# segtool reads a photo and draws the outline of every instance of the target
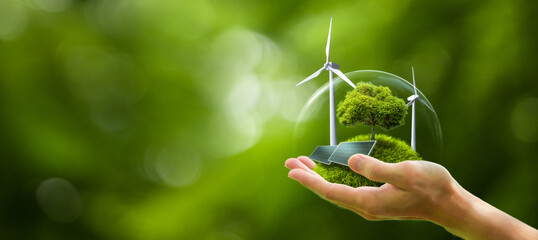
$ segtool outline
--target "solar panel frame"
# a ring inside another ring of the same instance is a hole
[[[326,165],[330,165],[332,163],[328,160],[338,146],[334,146],[320,145],[321,146],[317,146],[310,156],[310,159],[322,163]]]
[[[362,154],[369,155],[375,146],[377,141],[363,141],[359,142],[341,142],[333,152],[329,158],[328,161],[332,163],[333,162],[341,165],[348,166],[347,162],[351,156],[358,153]],[[363,145],[366,143],[370,144],[372,145],[358,146],[358,144]]]

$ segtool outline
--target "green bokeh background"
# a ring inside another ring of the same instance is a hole
[[[431,223],[412,221],[369,222],[349,211],[332,205],[288,178],[283,164],[286,158],[308,153],[294,151],[291,147],[296,118],[308,97],[326,81],[316,80],[300,88],[293,86],[323,64],[327,29],[330,17],[334,17],[331,56],[346,72],[363,69],[378,69],[409,79],[413,65],[422,90],[436,109],[443,129],[444,153],[442,159],[430,159],[444,165],[465,188],[493,205],[537,228],[538,180],[538,60],[537,4],[531,0],[450,1],[405,0],[323,1],[161,0],[0,0],[0,235],[2,239],[376,239],[454,239],[444,229]],[[312,136],[327,135],[322,131],[313,131]],[[317,144],[306,139],[304,145]]]

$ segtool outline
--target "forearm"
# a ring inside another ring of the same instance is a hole
[[[451,192],[441,205],[440,211],[432,215],[432,221],[444,227],[450,232],[460,237],[467,239],[538,239],[538,231],[524,223],[499,210],[468,192],[456,183]]]

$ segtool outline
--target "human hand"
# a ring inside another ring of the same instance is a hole
[[[440,202],[451,194],[454,188],[459,186],[444,167],[435,163],[424,161],[406,161],[394,164],[386,163],[365,155],[353,155],[349,161],[349,165],[352,170],[374,181],[385,182],[381,187],[361,187],[355,188],[345,185],[328,182],[312,170],[315,166],[314,162],[307,157],[291,158],[286,161],[285,166],[290,169],[288,176],[304,185],[325,199],[351,210],[369,220],[412,219],[431,220],[434,216]]]
[[[352,170],[374,181],[385,182],[381,187],[364,186],[356,188],[340,184],[330,183],[325,180],[313,170],[316,164],[307,157],[291,158],[286,161],[285,166],[290,169],[288,176],[310,189],[325,199],[339,205],[349,209],[369,220],[411,219],[431,221],[443,227],[450,232],[465,239],[538,239],[538,231],[530,226],[514,218],[476,197],[461,187],[445,168],[438,164],[426,161],[405,161],[397,163],[386,163],[365,155],[356,154],[349,159],[348,164]]]

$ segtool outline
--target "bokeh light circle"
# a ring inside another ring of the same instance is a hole
[[[61,178],[51,178],[42,182],[39,186],[36,192],[37,203],[38,203],[44,213],[52,220],[59,223],[69,223],[77,219],[81,213],[82,207],[81,199],[77,190],[69,181]]]
[[[293,140],[293,146],[294,152],[300,155],[310,155],[313,150],[319,145],[329,145],[329,86],[327,72],[310,81],[325,81],[327,82],[314,92],[310,98],[305,104],[301,111],[295,126]],[[415,103],[416,113],[416,142],[417,152],[425,159],[432,161],[438,162],[442,160],[443,153],[442,132],[440,123],[434,107],[420,90],[421,81],[428,81],[421,79],[416,79],[418,95],[435,111],[432,111],[418,101]],[[350,72],[344,74],[353,82],[367,82],[378,85],[389,87],[393,95],[402,99],[407,103],[407,98],[415,93],[411,82],[391,73],[374,70],[362,70]],[[411,106],[409,106],[404,125],[387,131],[376,126],[375,132],[392,136],[401,139],[410,145],[411,131]],[[357,135],[366,134],[370,134],[371,130],[370,126],[362,125],[358,125],[353,128],[346,127],[337,122],[337,134],[338,142],[345,141]],[[335,103],[337,108],[339,103],[345,99],[346,93],[352,90],[352,87],[339,78],[335,78]]]

